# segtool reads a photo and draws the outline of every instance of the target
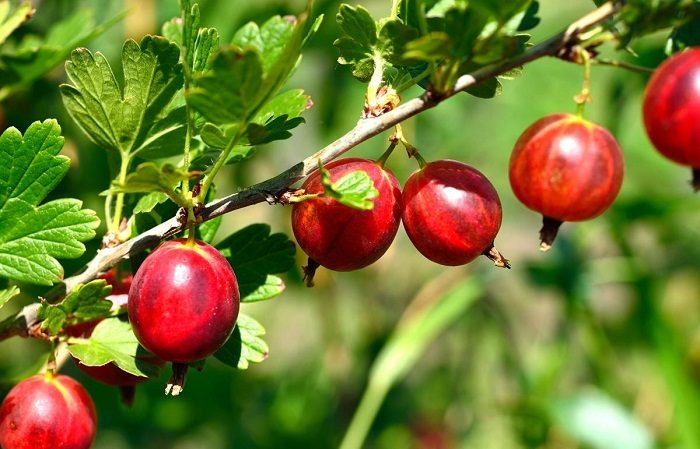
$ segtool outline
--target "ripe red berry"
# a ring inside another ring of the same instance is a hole
[[[402,218],[405,229],[411,241],[421,254],[439,264],[452,266],[466,264],[482,254],[492,259],[498,266],[509,267],[508,263],[493,246],[494,240],[500,228],[502,217],[501,204],[497,193],[493,186],[483,174],[469,165],[454,160],[441,160],[429,163],[411,175],[404,186],[403,195],[405,204]]]
[[[292,226],[295,237],[302,250],[309,256],[311,266],[315,262],[329,269],[337,271],[349,271],[366,267],[380,258],[390,246],[397,233],[400,221],[402,205],[401,193],[399,183],[393,174],[373,161],[359,158],[348,158],[332,162],[325,166],[329,173],[333,182],[354,171],[365,171],[370,177],[379,193],[371,210],[358,210],[342,204],[335,199],[323,197],[311,199],[295,204],[292,211]],[[324,192],[319,172],[309,177],[302,186],[306,194],[318,194]]]
[[[95,435],[97,420],[94,404],[87,391],[75,380],[67,376],[46,374],[33,376],[17,384],[9,393],[0,407],[0,446],[4,449],[86,449],[90,447]]]
[[[658,151],[669,159],[693,169],[693,185],[696,191],[700,190],[700,125],[700,64],[700,48],[693,48],[677,54],[668,59],[657,69],[649,82],[645,92],[643,110],[644,121],[648,136]]]
[[[206,358],[222,346],[228,338],[235,324],[239,309],[239,293],[236,277],[227,260],[213,247],[201,241],[189,242],[184,238],[165,242],[147,257],[134,277],[129,294],[128,315],[135,334],[141,344],[160,359],[184,364]]]
[[[624,169],[623,157],[619,145],[611,134],[603,127],[570,114],[554,114],[541,118],[524,131],[516,143],[510,161],[510,183],[517,198],[529,208],[541,213],[544,219],[544,225],[540,233],[543,251],[549,249],[555,237],[559,226],[565,221],[579,221],[592,218],[602,213],[612,204],[621,187]]]

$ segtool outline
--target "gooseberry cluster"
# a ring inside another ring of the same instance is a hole
[[[320,195],[295,204],[292,210],[292,228],[299,245],[309,256],[309,275],[319,266],[338,271],[358,270],[377,261],[388,250],[402,222],[410,241],[423,256],[441,265],[464,265],[485,254],[498,266],[510,268],[510,264],[493,246],[503,218],[499,195],[486,177],[475,168],[454,160],[423,161],[401,189],[397,178],[380,162],[349,157],[326,165],[332,181],[358,169],[367,173],[379,194],[371,210],[356,210],[324,195],[320,173],[312,174],[302,185],[305,194]],[[236,276],[227,260],[212,245],[189,238],[166,241],[146,258],[133,278],[129,275],[116,280],[113,273],[106,278],[114,287],[115,307],[125,307],[138,342],[151,353],[149,361],[160,365],[172,361],[176,379],[170,392],[179,394],[187,365],[212,355],[230,336],[238,317],[240,297]],[[614,137],[604,128],[573,114],[553,114],[534,122],[517,140],[510,160],[509,177],[514,194],[526,207],[543,214],[542,249],[549,249],[562,222],[592,219],[607,210],[621,189],[624,168],[622,152]],[[86,390],[76,380],[49,372],[33,376],[15,386],[0,405],[0,446],[5,449],[88,449],[93,441],[97,420],[94,405]],[[690,49],[667,60],[652,77],[644,97],[644,123],[650,139],[661,154],[693,169],[695,190],[700,190],[700,77],[700,49]],[[101,382],[128,390],[143,380],[111,364],[92,368],[76,362],[83,372]],[[66,330],[71,336],[88,337],[97,325],[94,321]]]

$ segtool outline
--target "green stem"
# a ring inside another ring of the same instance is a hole
[[[114,215],[111,222],[111,232],[119,232],[120,225],[122,217],[124,205],[124,200],[125,194],[122,192],[117,194],[115,207],[114,211]],[[130,154],[122,155],[119,175],[118,176],[118,183],[121,185],[125,184],[131,159]]]
[[[390,16],[390,20],[394,20],[398,18],[400,3],[401,5],[401,0],[392,0],[392,4]]]
[[[398,144],[398,139],[392,139],[392,140],[389,146],[385,152],[376,161],[377,165],[383,168],[385,165],[387,160],[394,150]]]
[[[577,104],[577,115],[582,118],[585,111],[585,106],[588,101],[590,101],[590,96],[591,60],[589,52],[585,49],[582,48],[579,53],[580,57],[581,57],[584,70],[584,77],[581,92],[576,96],[575,100]]]
[[[591,62],[599,65],[620,68],[628,70],[636,73],[645,74],[650,74],[654,72],[654,69],[624,62],[615,60],[597,58],[591,61]]]
[[[242,134],[245,127],[241,126],[234,137],[229,142],[217,161],[205,178],[196,201],[200,202],[204,202],[207,196],[208,191],[215,177],[221,168],[222,168],[231,152],[238,142]]]
[[[407,81],[398,87],[396,88],[396,92],[400,94],[400,93],[417,84],[427,77],[429,77],[432,72],[432,68],[427,68],[420,74],[418,76]]]
[[[377,383],[371,380],[364,393],[347,431],[338,449],[361,449],[373,422],[389,390],[389,385]]]

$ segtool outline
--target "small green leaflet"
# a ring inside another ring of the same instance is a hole
[[[15,30],[25,22],[31,18],[33,11],[32,5],[27,1],[23,2],[12,11],[9,0],[2,0],[0,3],[0,44],[4,43],[8,36]]]
[[[54,188],[67,173],[70,161],[65,157],[57,155],[64,144],[60,128],[54,119],[31,124],[24,136],[16,128],[9,128],[0,137],[0,276],[20,281],[49,286],[63,277],[63,269],[56,258],[76,258],[83,254],[85,247],[82,243],[94,237],[99,220],[93,211],[81,208],[82,203],[74,199],[59,199],[37,206]]]
[[[78,284],[60,303],[54,304],[42,303],[38,312],[38,318],[42,321],[41,326],[52,335],[58,334],[64,327],[104,317],[108,315],[112,306],[112,302],[106,299],[113,288],[102,279],[92,281],[86,284]]]
[[[85,8],[77,10],[69,17],[53,25],[44,39],[29,34],[10,51],[4,51],[0,58],[0,85],[4,86],[3,91],[10,90],[14,88],[28,85],[46,74],[49,70],[63,62],[73,49],[79,45],[83,45],[103,33],[122,18],[125,14],[119,14],[96,26],[94,16],[94,10]]]
[[[7,289],[0,290],[0,309],[7,304],[9,300],[18,295],[20,291],[18,287],[14,285]]]
[[[353,208],[361,210],[371,210],[374,206],[373,200],[379,196],[379,191],[375,188],[372,180],[366,172],[360,170],[349,173],[345,175],[336,181],[332,182],[329,171],[320,166],[321,179],[324,189],[324,196],[336,199],[340,203]]]
[[[181,5],[183,19],[180,31],[180,40],[175,42],[181,42],[186,49],[185,58],[188,66],[194,74],[202,72],[209,67],[210,58],[219,49],[219,35],[217,30],[213,28],[200,28],[200,15],[199,6],[196,2],[193,6],[191,0],[182,0]]]
[[[79,339],[69,340],[68,351],[86,366],[102,366],[113,361],[121,369],[136,376],[151,377],[158,375],[159,367],[148,361],[151,357],[139,344],[128,321],[114,317],[105,319],[96,326],[89,339]]]
[[[138,201],[134,207],[133,212],[134,214],[145,213],[151,212],[158,204],[162,204],[168,199],[167,195],[162,192],[156,191],[147,194],[141,197]]]
[[[172,146],[174,141],[182,141],[185,123],[165,114],[164,110],[183,83],[182,67],[179,62],[180,52],[178,46],[162,37],[145,36],[139,44],[130,39],[125,43],[122,52],[122,63],[125,83],[122,91],[105,57],[100,52],[93,54],[83,47],[73,51],[70,59],[66,64],[66,72],[73,85],[65,84],[60,86],[64,103],[69,113],[93,142],[106,150],[118,151],[124,156],[136,154],[140,152],[160,154],[159,146]]]
[[[129,193],[152,192],[156,191],[164,193],[176,202],[181,205],[185,204],[179,193],[175,191],[175,188],[180,182],[185,181],[189,178],[189,174],[185,171],[169,163],[166,163],[160,166],[152,162],[147,162],[139,165],[136,170],[128,175],[124,184],[114,182],[111,188],[102,194],[110,193]]]
[[[283,273],[288,271],[294,266],[295,258],[295,246],[285,234],[279,233],[271,234],[271,227],[266,224],[253,224],[234,233],[216,245],[229,260],[237,277],[242,302],[250,302],[268,299],[281,293],[285,287],[284,283],[278,278],[274,277],[270,278],[271,274]]]
[[[214,355],[220,361],[230,366],[240,369],[247,369],[250,363],[259,363],[264,361],[269,355],[269,349],[267,344],[261,337],[265,335],[265,329],[261,324],[252,318],[244,314],[239,314],[236,326],[230,338]]]
[[[345,35],[335,41],[334,46],[341,52],[338,60],[340,64],[353,66],[353,76],[361,81],[367,82],[371,78],[374,68],[375,47],[377,42],[377,28],[374,20],[366,9],[361,6],[354,7],[342,3],[336,16],[336,21]]]

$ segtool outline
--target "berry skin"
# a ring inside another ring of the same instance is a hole
[[[362,211],[346,206],[331,198],[319,197],[294,204],[292,212],[292,227],[297,242],[310,259],[310,267],[315,262],[329,269],[337,271],[351,271],[366,267],[379,259],[390,246],[397,233],[400,222],[402,203],[399,183],[393,174],[373,161],[359,158],[346,158],[329,163],[325,167],[330,173],[333,182],[352,172],[360,170],[366,172],[372,180],[380,195],[374,200],[374,209]],[[319,172],[309,177],[302,186],[306,194],[316,194],[324,192]]]
[[[97,420],[94,404],[87,391],[75,380],[67,376],[46,374],[33,376],[17,384],[9,393],[0,407],[0,446],[4,449],[88,449],[92,444],[96,432]]]
[[[238,315],[240,298],[236,277],[227,260],[213,247],[201,241],[189,242],[184,238],[165,242],[152,252],[145,260],[134,277],[129,294],[128,315],[136,336],[142,345],[160,359],[185,364],[206,358],[222,346],[228,338],[235,324]]]
[[[483,174],[469,165],[454,160],[440,160],[429,163],[411,175],[404,186],[403,195],[405,204],[402,218],[405,229],[411,241],[421,254],[432,261],[444,265],[453,266],[466,264],[483,254],[492,259],[497,266],[509,267],[508,262],[493,247],[494,240],[500,228],[502,217],[501,204],[497,193],[493,186]]]
[[[511,186],[517,198],[529,208],[542,214],[544,218],[544,225],[540,233],[543,251],[549,249],[562,222],[586,220],[598,216],[610,206],[620,190],[623,178],[624,162],[620,147],[612,135],[603,127],[570,114],[554,114],[541,118],[524,131],[516,143],[510,161],[509,173]]]
[[[647,86],[644,98],[643,109],[644,122],[649,138],[657,150],[666,157],[680,164],[692,167],[694,176],[693,185],[696,191],[700,190],[700,109],[700,47],[687,50],[670,57],[655,71]]]

